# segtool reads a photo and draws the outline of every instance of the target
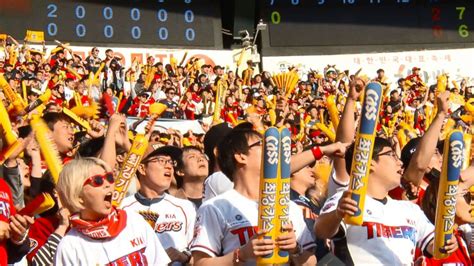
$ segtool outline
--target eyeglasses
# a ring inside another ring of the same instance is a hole
[[[251,149],[253,147],[258,146],[262,146],[263,142],[263,140],[261,139],[259,140],[258,141],[254,143],[249,145],[249,149]]]
[[[109,184],[113,184],[115,181],[114,177],[112,172],[106,172],[105,174],[101,175],[95,175],[90,177],[84,181],[83,186],[85,186],[89,184],[93,186],[94,187],[101,187],[104,183],[104,179],[105,181],[106,179]]]
[[[168,92],[169,95],[175,95],[175,92]]]
[[[166,159],[162,157],[156,157],[149,159],[144,162],[145,163],[156,162],[161,165],[164,166],[168,164],[173,165],[171,166],[175,167],[177,166],[177,162],[171,159]]]
[[[384,156],[388,155],[398,160],[399,158],[395,151],[391,150],[381,153],[377,154],[377,157]]]

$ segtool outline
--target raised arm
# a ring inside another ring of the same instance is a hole
[[[435,117],[428,130],[426,131],[417,147],[417,148],[407,168],[404,173],[404,178],[408,181],[413,183],[414,185],[419,186],[423,177],[436,150],[436,147],[441,130],[448,111],[448,101],[450,93],[449,91],[445,91],[439,95],[437,99],[438,107],[438,111]]]

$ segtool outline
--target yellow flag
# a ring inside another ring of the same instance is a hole
[[[44,32],[42,31],[37,31],[27,30],[26,36],[26,40],[29,42],[40,43],[44,41]]]

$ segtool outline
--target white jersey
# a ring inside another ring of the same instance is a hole
[[[92,239],[72,228],[61,241],[58,246],[55,258],[55,265],[152,265],[166,265],[171,261],[153,231],[139,215],[134,213],[127,213],[127,222],[125,227],[116,237],[104,240],[98,240]]]
[[[234,184],[233,183],[223,172],[219,171],[212,174],[208,177],[205,179],[203,187],[203,197],[202,201],[204,202],[234,188]]]
[[[191,251],[200,251],[212,257],[223,256],[246,244],[250,238],[254,235],[258,225],[258,202],[248,199],[233,189],[205,202],[199,209],[197,216],[195,232],[195,237],[191,245]],[[293,225],[298,243],[305,249],[310,249],[315,247],[316,245],[310,231],[307,228],[300,208],[294,202],[290,201],[290,219]],[[251,262],[248,264],[255,264],[255,262]]]
[[[158,237],[162,245],[165,249],[172,247],[180,251],[187,250],[193,237],[193,233],[196,216],[195,206],[190,201],[174,197],[166,193],[162,198],[150,200],[145,199],[138,194],[123,199],[122,208],[128,213],[139,213],[148,223],[154,230]]]
[[[366,196],[364,216],[362,226],[351,225],[345,224],[342,220],[341,225],[344,235],[337,235],[339,245],[335,245],[335,253],[338,254],[338,249],[343,250],[341,243],[346,242],[348,250],[348,258],[344,258],[346,264],[365,265],[409,265],[413,264],[414,257],[416,246],[424,251],[434,236],[434,227],[429,221],[418,205],[412,203],[408,201],[403,201],[388,199],[384,202]],[[343,192],[342,191],[337,193],[326,202],[322,210],[321,214],[328,213],[334,211]],[[346,241],[340,241],[340,237],[344,239],[344,236]]]

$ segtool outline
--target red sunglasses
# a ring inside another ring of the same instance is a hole
[[[83,186],[90,184],[94,187],[99,187],[103,185],[106,179],[109,184],[113,184],[115,181],[114,177],[112,172],[108,172],[102,175],[95,175],[90,177],[84,181]]]

